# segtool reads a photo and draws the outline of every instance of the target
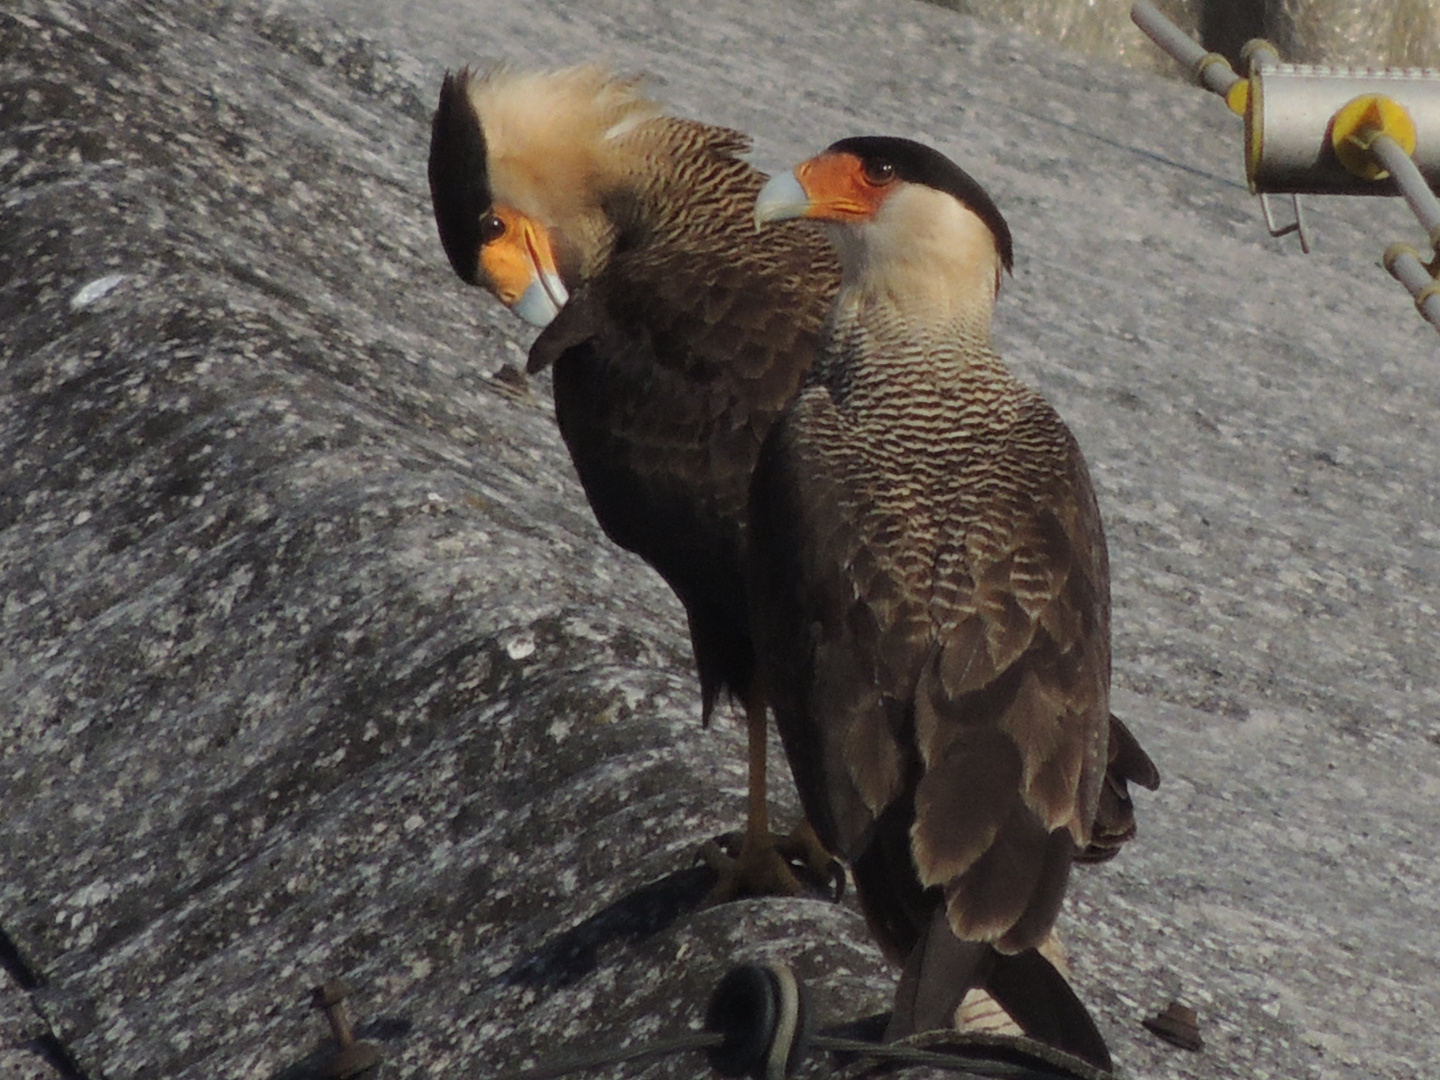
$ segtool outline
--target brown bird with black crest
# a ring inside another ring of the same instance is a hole
[[[765,698],[756,680],[743,568],[749,483],[761,442],[811,367],[839,280],[839,264],[816,226],[794,221],[755,233],[752,206],[765,177],[741,159],[750,142],[738,132],[668,116],[636,84],[589,66],[557,71],[446,75],[433,124],[428,175],[442,244],[458,277],[488,289],[532,323],[546,327],[529,354],[531,372],[553,366],[557,420],[597,519],[609,537],[655,566],[685,606],[701,686],[704,718],[726,691],[741,699],[747,713],[750,763],[749,812],[739,866],[724,875],[716,896],[795,890],[790,865],[771,850],[765,798]],[[1117,719],[1110,744],[1113,759],[1089,852],[1106,858],[1135,832],[1126,779],[1144,780],[1154,768]]]
[[[499,71],[478,79],[463,70],[445,80],[431,135],[430,180],[439,233],[454,270],[467,282],[482,284],[543,330],[529,354],[531,373],[552,367],[557,421],[592,508],[606,535],[656,568],[685,606],[706,720],[727,691],[745,707],[749,742],[749,813],[736,866],[725,867],[714,897],[799,891],[790,860],[777,854],[767,823],[765,699],[757,683],[742,570],[749,480],[762,440],[811,365],[839,274],[833,253],[815,226],[797,222],[759,236],[753,226],[753,200],[766,178],[741,158],[750,141],[738,132],[665,115],[628,80],[585,66],[546,74]],[[811,840],[795,856],[818,870],[829,861]]]
[[[905,967],[888,1036],[949,1026],[970,987],[986,988],[1029,1034],[1109,1068],[1106,1045],[1065,981],[1035,949],[1052,933],[1073,861],[1112,827],[1098,820],[1112,762],[1133,753],[1129,777],[1153,782],[1153,767],[1109,714],[1110,608],[1106,546],[1091,481],[1076,441],[1048,402],[1012,377],[991,345],[991,317],[1002,275],[1013,262],[1010,228],[984,189],[939,152],[907,139],[868,137],[845,139],[766,185],[756,205],[756,223],[802,218],[827,222],[842,262],[843,280],[820,355],[799,397],[773,429],[761,454],[752,488],[750,548],[752,629],[780,731],[809,818],[824,845],[850,863],[864,909],[878,939]]]

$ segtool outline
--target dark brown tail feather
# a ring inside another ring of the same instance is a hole
[[[1108,1048],[1089,1014],[1061,973],[1038,951],[1031,949],[1011,956],[998,954],[984,987],[1030,1037],[1081,1058],[1107,1072],[1113,1069]]]
[[[871,930],[888,959],[900,965],[915,949],[930,909],[943,903],[938,890],[927,893],[917,878],[911,853],[909,829],[914,813],[902,800],[896,800],[878,817],[864,851],[850,864],[857,895]]]
[[[921,934],[903,970],[885,1040],[889,1042],[922,1031],[953,1028],[955,1012],[968,991],[975,986],[985,989],[1030,1037],[1082,1059],[1107,1072],[1113,1067],[1109,1051],[1093,1020],[1062,974],[1033,948],[1008,956],[983,943],[961,941],[952,934],[943,907],[938,908]]]
[[[1134,783],[1153,791],[1159,786],[1160,776],[1155,765],[1123,722],[1112,714],[1110,718],[1109,761],[1089,845],[1075,856],[1078,862],[1093,863],[1107,861],[1115,855],[1123,845],[1136,835],[1137,828],[1128,783]]]
[[[884,1039],[888,1042],[922,1031],[953,1028],[955,1012],[966,993],[973,987],[985,984],[998,954],[987,943],[961,941],[951,932],[944,907],[940,905],[920,934],[904,966],[897,990],[894,1009]]]
[[[1160,783],[1160,775],[1155,765],[1123,722],[1112,713],[1110,719],[1111,748],[1109,754],[1109,765],[1121,778],[1138,784],[1148,790],[1156,790]]]

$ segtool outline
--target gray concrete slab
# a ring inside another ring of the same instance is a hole
[[[786,957],[816,986],[822,1016],[854,1017],[886,1007],[893,982],[852,907],[815,900],[753,901],[697,912],[704,876],[686,868],[693,846],[740,819],[743,736],[730,721],[702,731],[680,611],[658,580],[599,536],[555,434],[544,383],[520,392],[498,371],[522,361],[528,335],[506,312],[453,280],[434,237],[423,170],[429,108],[442,71],[464,63],[606,61],[642,73],[680,112],[754,131],[759,163],[778,168],[846,134],[887,131],[932,141],[988,185],[1015,228],[1018,270],[1001,295],[1001,350],[1055,401],[1087,450],[1110,534],[1115,580],[1116,703],[1164,772],[1161,792],[1140,798],[1141,835],[1112,866],[1077,874],[1065,921],[1078,978],[1127,1076],[1424,1076],[1440,1048],[1440,873],[1429,849],[1440,822],[1440,681],[1434,662],[1440,569],[1436,471],[1440,344],[1377,262],[1383,246],[1416,230],[1392,201],[1313,202],[1319,249],[1309,258],[1267,237],[1239,177],[1238,122],[1199,90],[1102,64],[904,0],[779,4],[458,0],[210,3],[19,0],[0,15],[0,648],[0,923],[29,1000],[83,1076],[304,1076],[321,1058],[308,988],[335,975],[350,981],[361,1034],[385,1045],[388,1075],[480,1076],[573,1047],[646,1038],[695,1024],[711,985],[735,958]],[[1193,1055],[1158,1042],[1138,1022],[1175,996],[1198,1007],[1208,1049]],[[623,1075],[702,1075],[693,1057],[624,1070]]]

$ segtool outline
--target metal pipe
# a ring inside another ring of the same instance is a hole
[[[1245,119],[1246,170],[1252,191],[1259,193],[1272,236],[1299,230],[1303,249],[1309,250],[1298,200],[1299,193],[1402,195],[1427,232],[1434,259],[1428,266],[1409,245],[1392,244],[1383,257],[1387,271],[1408,288],[1421,315],[1440,331],[1440,285],[1430,267],[1440,268],[1440,202],[1430,184],[1440,181],[1440,73],[1416,71],[1362,71],[1278,64],[1272,45],[1258,41],[1246,46],[1251,78],[1242,80],[1222,57],[1208,53],[1147,0],[1135,0],[1130,17],[1161,49],[1191,71],[1200,85],[1218,94]],[[1295,200],[1296,226],[1278,229],[1266,200],[1270,193],[1288,193]]]
[[[1223,97],[1227,97],[1232,87],[1242,81],[1222,56],[1206,50],[1166,17],[1148,0],[1136,0],[1131,9],[1131,20],[1164,51],[1188,70],[1200,85]]]
[[[1252,191],[1263,192],[1345,195],[1394,195],[1397,188],[1387,180],[1372,179],[1351,170],[1338,155],[1332,139],[1337,119],[1358,99],[1383,99],[1403,115],[1414,132],[1415,156],[1420,171],[1431,183],[1440,183],[1440,77],[1413,72],[1368,72],[1282,64],[1262,67],[1250,80],[1251,93],[1246,118],[1246,168]]]
[[[1405,286],[1414,298],[1417,309],[1436,329],[1440,331],[1440,285],[1431,275],[1413,247],[1400,243],[1390,245],[1385,253],[1383,261],[1388,272]]]
[[[1375,136],[1369,147],[1370,152],[1390,174],[1403,197],[1426,231],[1432,249],[1440,250],[1440,203],[1413,159],[1394,138],[1382,133]]]

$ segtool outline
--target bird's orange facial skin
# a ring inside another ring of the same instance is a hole
[[[866,163],[855,154],[826,152],[803,162],[793,172],[811,202],[804,218],[845,222],[857,222],[872,219],[894,186],[894,174],[867,168]]]
[[[496,204],[481,225],[482,244],[479,259],[483,279],[499,300],[508,306],[516,304],[533,282],[543,274],[557,275],[553,248],[547,229],[512,207]]]

